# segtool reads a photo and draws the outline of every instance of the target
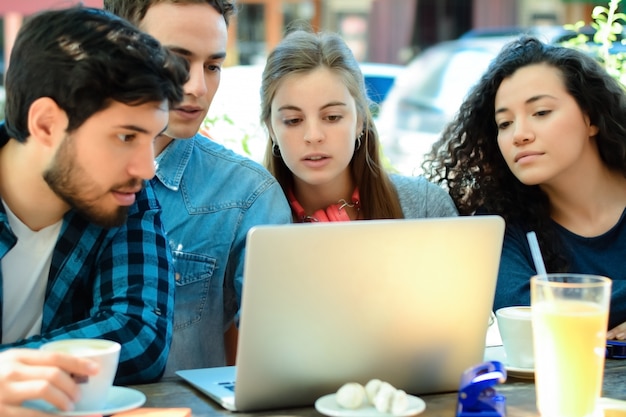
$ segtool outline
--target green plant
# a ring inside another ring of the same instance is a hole
[[[200,130],[204,135],[209,137],[234,151],[251,158],[252,154],[250,147],[251,136],[245,128],[237,127],[232,119],[228,115],[224,114],[220,116],[211,117],[207,116],[204,120]],[[219,135],[213,135],[211,131],[218,130]]]
[[[616,52],[612,50],[614,43],[618,42],[623,44],[626,42],[621,39],[622,34],[626,20],[626,14],[618,11],[621,0],[610,0],[608,6],[609,7],[597,6],[592,10],[591,18],[592,18],[591,26],[595,31],[592,39],[581,31],[585,24],[582,20],[573,24],[564,25],[564,28],[578,33],[579,35],[561,43],[565,46],[578,49],[592,54],[605,68],[608,73],[615,78],[620,81],[622,85],[626,86],[626,53],[622,52]]]

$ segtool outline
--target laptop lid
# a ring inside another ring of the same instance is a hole
[[[226,408],[244,411],[312,405],[318,397],[335,391],[345,382],[354,381],[364,383],[376,377],[414,395],[457,390],[462,372],[483,360],[486,333],[493,300],[504,231],[504,220],[496,215],[447,218],[406,220],[380,220],[336,223],[260,226],[252,228],[248,234],[236,371],[236,386],[234,398],[218,400]],[[199,376],[204,376],[202,391],[209,393],[207,370],[179,371],[186,380],[197,386]]]

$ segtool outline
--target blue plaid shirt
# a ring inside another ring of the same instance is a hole
[[[103,338],[121,342],[120,362],[116,377],[115,384],[145,383],[158,379],[163,373],[168,355],[172,334],[174,297],[174,281],[171,253],[162,227],[160,207],[151,188],[147,183],[145,189],[137,195],[137,201],[129,210],[128,220],[124,226],[106,229],[89,222],[72,210],[65,215],[59,238],[53,252],[44,303],[41,334],[11,343],[0,345],[0,351],[14,347],[38,348],[42,343],[55,339],[71,338]],[[0,204],[0,259],[15,245],[16,238],[10,228],[4,206]],[[2,287],[0,279],[0,327],[2,322]]]

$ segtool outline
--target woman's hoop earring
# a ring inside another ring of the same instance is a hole
[[[362,142],[361,144],[361,139],[363,135],[363,131],[361,131],[357,137],[356,140],[356,144],[355,151],[359,149],[360,149]]]
[[[281,157],[280,149],[276,143],[273,143],[271,152],[274,157],[279,158]]]

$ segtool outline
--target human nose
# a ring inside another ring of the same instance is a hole
[[[306,126],[305,134],[304,136],[304,140],[309,143],[314,142],[321,142],[324,137],[322,130],[318,123],[314,122],[308,122]]]
[[[186,94],[192,95],[196,97],[200,97],[206,94],[208,90],[204,72],[204,65],[196,64],[198,65],[190,65],[189,74],[189,78],[187,82],[184,86],[184,90]]]
[[[520,145],[528,143],[534,141],[535,136],[530,127],[525,121],[517,121],[514,125],[514,132],[513,141],[515,145]]]
[[[132,177],[147,180],[153,178],[155,174],[155,162],[154,142],[150,142],[146,144],[138,147],[134,150],[134,154],[129,166],[129,173]]]

